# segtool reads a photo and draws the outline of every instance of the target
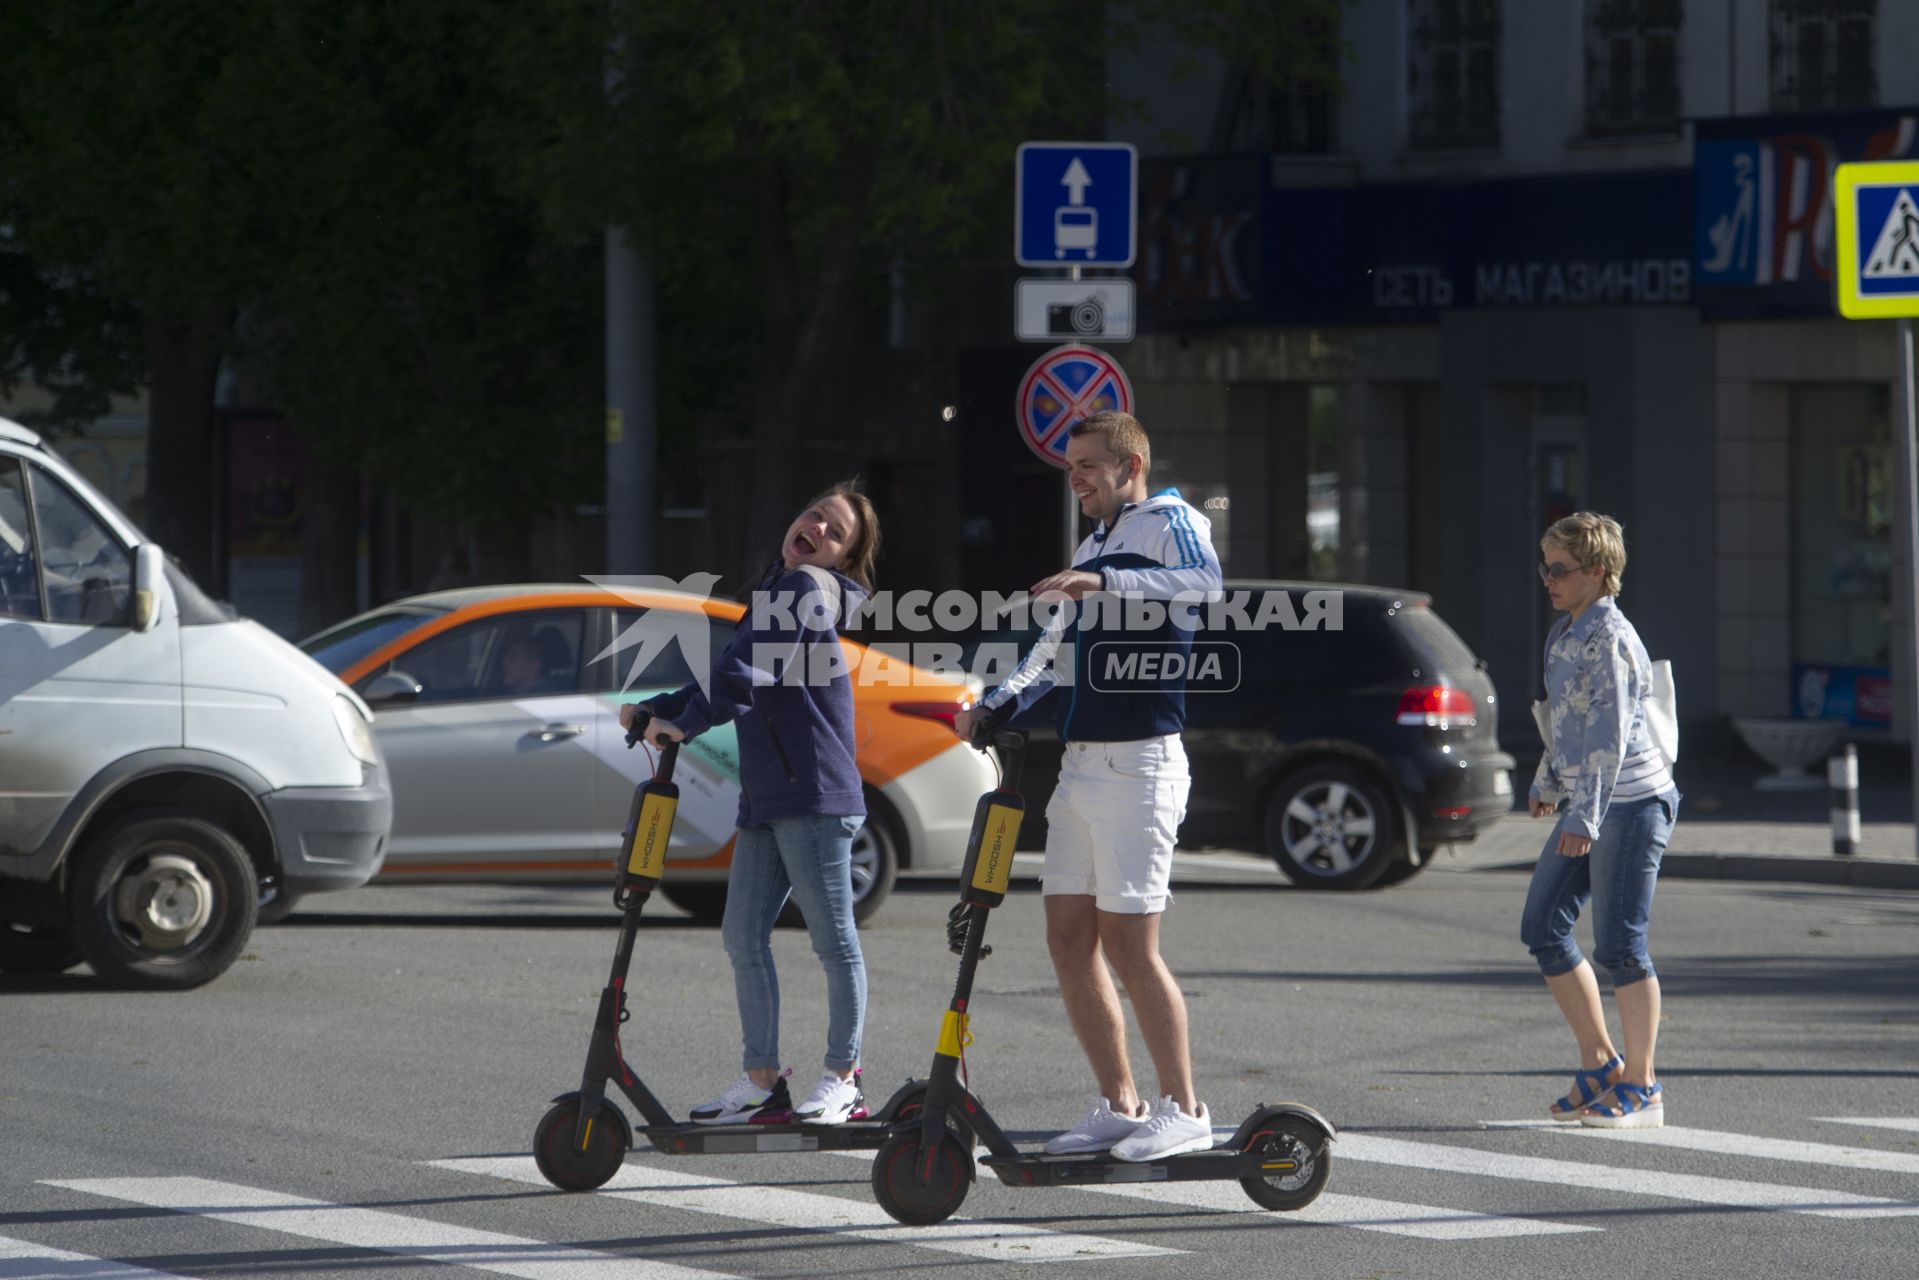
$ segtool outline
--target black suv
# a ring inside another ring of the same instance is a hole
[[[1230,610],[1209,612],[1193,651],[1227,659],[1188,684],[1184,741],[1194,779],[1179,844],[1264,849],[1301,888],[1360,889],[1404,881],[1422,868],[1438,845],[1471,840],[1511,808],[1513,758],[1498,748],[1496,694],[1484,664],[1430,607],[1430,597],[1412,591],[1328,583],[1230,580],[1223,587]],[[1029,808],[1021,847],[1042,847],[1045,807],[1058,776],[1055,692],[1018,716],[1012,726],[1029,732],[1031,744],[1022,786]]]

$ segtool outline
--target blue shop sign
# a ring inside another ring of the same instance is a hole
[[[1873,110],[1704,120],[1695,124],[1694,201],[1695,280],[1702,313],[1709,319],[1833,314],[1832,174],[1838,163],[1911,158],[1919,154],[1919,113]]]
[[[1690,177],[1684,170],[1344,188],[1281,188],[1269,180],[1269,157],[1218,154],[1149,161],[1143,165],[1139,275],[1141,328],[1163,331],[1219,324],[1361,324],[1434,322],[1445,310],[1603,305],[1686,305],[1692,303]]]
[[[1841,720],[1855,727],[1888,729],[1892,720],[1892,683],[1889,669],[1800,663],[1792,666],[1793,713],[1796,718]]]

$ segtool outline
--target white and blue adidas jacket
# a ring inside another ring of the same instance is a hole
[[[1093,625],[1086,623],[1091,597],[1044,632],[1012,675],[980,700],[996,726],[1007,721],[1059,684],[1060,646],[1071,640],[1071,685],[1059,691],[1058,730],[1062,741],[1134,741],[1182,731],[1186,700],[1183,679],[1116,690],[1110,681],[1103,692],[1089,676],[1101,642],[1117,642],[1184,657],[1190,653],[1193,631],[1168,617],[1151,630],[1126,629],[1122,612],[1102,601]],[[1222,572],[1210,539],[1210,521],[1169,488],[1139,503],[1124,505],[1109,524],[1103,522],[1077,549],[1072,568],[1099,573],[1106,594],[1163,602],[1219,599]]]

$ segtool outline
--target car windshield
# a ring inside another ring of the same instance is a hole
[[[421,609],[392,609],[374,612],[352,619],[301,641],[299,647],[337,676],[383,645],[441,616],[440,611]]]

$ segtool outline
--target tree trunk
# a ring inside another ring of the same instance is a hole
[[[227,506],[218,496],[219,459],[213,424],[216,386],[228,325],[203,319],[198,322],[149,309],[144,325],[149,378],[146,509],[147,532],[170,554],[176,556],[195,580],[214,593],[224,594],[225,568],[217,559],[216,522]]]
[[[474,526],[469,539],[475,584],[496,584],[527,582],[530,571],[529,529],[527,523],[497,523]]]
[[[301,595],[299,613],[299,635],[310,635],[355,613],[358,600],[357,582],[361,484],[358,475],[326,465],[316,457],[311,457],[303,506]]]
[[[749,468],[751,504],[742,568],[748,587],[779,548],[780,538],[817,480],[801,464],[801,446],[808,433],[840,411],[844,399],[827,378],[837,349],[848,331],[857,290],[862,228],[875,177],[875,158],[863,148],[849,146],[842,154],[838,173],[842,200],[840,217],[814,274],[803,289],[786,214],[785,181],[776,164],[763,170],[758,225],[761,260],[769,281],[767,328],[757,380],[752,460]]]

